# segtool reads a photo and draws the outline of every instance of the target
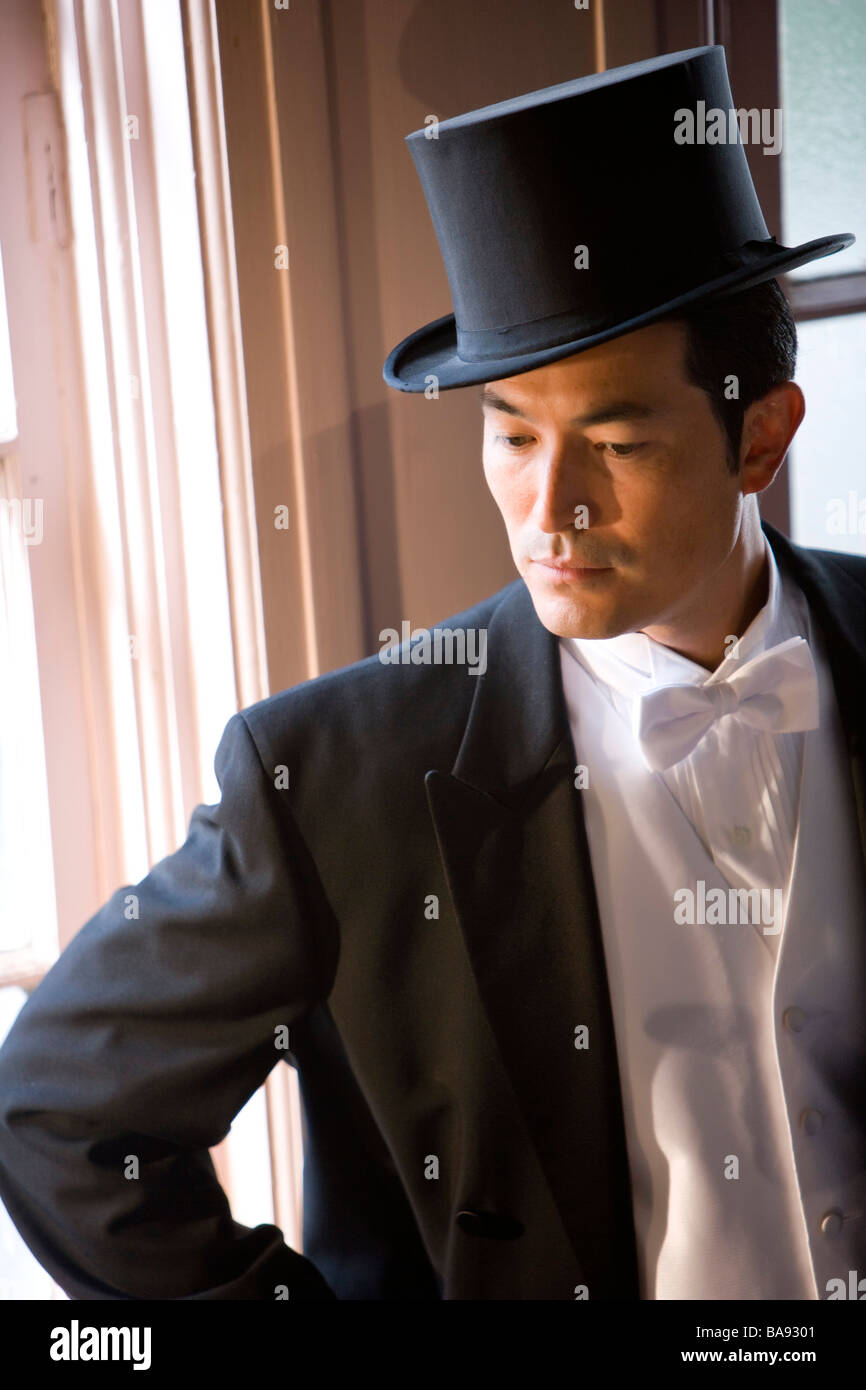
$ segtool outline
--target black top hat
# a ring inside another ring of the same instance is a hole
[[[722,46],[708,46],[661,56],[539,90],[414,131],[406,139],[422,183],[449,280],[455,312],[419,328],[391,351],[383,367],[384,381],[400,391],[423,392],[432,376],[441,390],[517,375],[653,322],[678,309],[744,289],[853,243],[850,232],[822,237],[789,249],[768,234],[740,138]]]

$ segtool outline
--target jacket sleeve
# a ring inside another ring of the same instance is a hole
[[[222,797],[216,805],[195,807],[184,844],[133,887],[123,887],[81,928],[23,1007],[0,1051],[0,1198],[36,1258],[73,1299],[274,1299],[284,1285],[290,1299],[332,1299],[336,1297],[311,1261],[289,1248],[275,1225],[247,1228],[234,1221],[207,1150],[226,1136],[235,1115],[285,1053],[285,1031],[322,997],[323,985],[300,869],[289,860],[287,813],[277,812],[274,782],[263,768],[244,716],[235,714],[226,726],[214,762]]]

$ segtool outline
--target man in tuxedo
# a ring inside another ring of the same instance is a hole
[[[823,1299],[865,1261],[864,1034],[866,559],[795,546],[759,517],[757,500],[779,470],[805,409],[794,375],[796,330],[773,273],[851,242],[847,234],[792,249],[759,237],[743,152],[702,151],[704,187],[716,169],[732,210],[726,251],[713,242],[722,204],[707,191],[705,236],[659,260],[683,212],[659,195],[667,226],[648,265],[627,270],[608,239],[588,238],[591,274],[559,304],[555,256],[563,222],[561,169],[532,189],[539,276],[521,277],[526,228],[519,208],[496,223],[498,248],[471,246],[446,214],[515,206],[477,183],[486,170],[503,196],[528,149],[552,149],[536,122],[553,120],[567,149],[570,121],[591,122],[627,158],[629,120],[599,123],[597,101],[671,116],[687,96],[720,97],[722,51],[708,48],[629,67],[442,123],[438,148],[415,147],[459,312],[412,335],[389,355],[384,376],[399,390],[481,385],[484,474],[505,522],[519,579],[440,627],[441,645],[422,638],[264,700],[230,719],[215,757],[222,800],[194,811],[186,843],[135,885],[121,888],[76,936],[25,1006],[0,1053],[0,1195],[34,1253],[72,1297],[87,1299]],[[279,1060],[297,1066],[305,1117],[304,1252],[289,1250],[276,1227],[235,1224],[207,1153]],[[639,151],[664,195],[669,150]],[[484,673],[452,655],[480,649],[469,637],[484,633]]]

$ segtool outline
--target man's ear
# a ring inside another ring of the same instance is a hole
[[[784,460],[791,442],[805,415],[805,399],[799,386],[791,380],[773,388],[765,395],[750,405],[745,412],[739,456],[741,492],[747,493],[761,493],[771,484]]]

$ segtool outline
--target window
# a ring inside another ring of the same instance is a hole
[[[0,144],[0,234],[9,303],[0,315],[0,785],[0,986],[0,1021],[4,1032],[60,949],[121,883],[133,883],[182,842],[193,806],[218,799],[212,759],[224,725],[237,708],[267,693],[254,530],[249,495],[243,374],[237,368],[233,246],[219,223],[225,165],[212,8],[205,0],[157,5],[82,6],[67,0],[20,8],[0,47],[0,114],[9,137]],[[237,1219],[252,1225],[278,1217],[289,1242],[300,1249],[300,1132],[296,1083],[284,1065],[250,1101],[212,1157]],[[0,1208],[0,1244],[24,1282],[10,1297],[54,1297],[52,1281],[39,1277]],[[193,111],[187,62],[197,73]]]
[[[30,550],[44,541],[43,499],[22,493],[17,450],[17,418],[2,257],[0,247],[0,673],[0,944],[0,983],[38,978],[57,955],[57,927],[43,734],[29,563]]]
[[[781,183],[784,241],[791,245],[829,232],[850,231],[858,238],[848,249],[791,272],[792,298],[799,321],[800,355],[797,377],[807,399],[807,413],[793,444],[788,465],[792,538],[807,546],[866,554],[866,493],[863,489],[864,452],[857,421],[862,405],[863,366],[866,349],[866,178],[863,166],[866,130],[866,8],[857,0],[779,0],[780,77],[784,119]]]

